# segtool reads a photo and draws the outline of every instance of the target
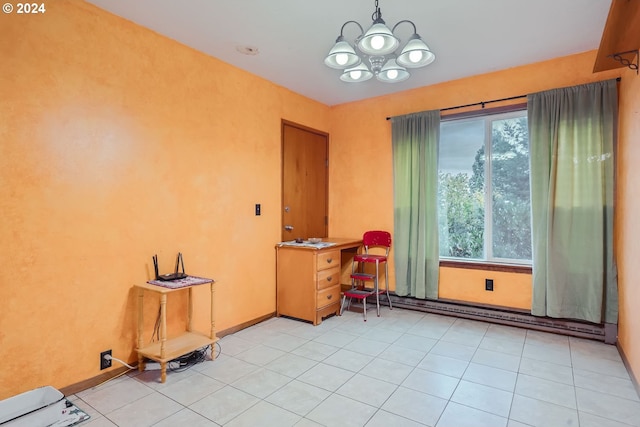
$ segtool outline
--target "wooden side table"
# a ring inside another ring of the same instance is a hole
[[[192,276],[188,276],[187,278],[170,282],[151,281],[147,283],[135,285],[138,290],[138,309],[137,340],[138,366],[139,371],[145,371],[145,357],[161,364],[161,383],[166,382],[166,366],[167,362],[206,346],[211,345],[218,341],[215,332],[215,321],[214,317],[215,295],[214,280]],[[167,338],[166,306],[168,294],[187,290],[188,294],[187,330],[175,337]],[[194,331],[192,326],[193,304],[193,287],[210,283],[211,301],[210,315],[211,327],[209,335]],[[144,326],[143,312],[145,291],[154,292],[160,294],[160,322],[159,341],[144,346],[143,330]],[[212,347],[212,360],[215,353]]]

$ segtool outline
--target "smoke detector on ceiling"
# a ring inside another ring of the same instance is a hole
[[[237,47],[236,45],[236,50],[240,53],[245,55],[254,56],[258,54],[259,53],[259,49],[257,47],[253,46],[244,46],[238,45]]]

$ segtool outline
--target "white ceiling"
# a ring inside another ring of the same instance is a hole
[[[586,51],[598,48],[609,9],[612,0],[378,0],[383,17],[389,27],[404,19],[413,20],[418,32],[436,55],[435,63],[423,68],[411,70],[411,78],[401,83],[383,83],[374,79],[361,83],[346,83],[339,80],[339,71],[325,67],[323,60],[339,34],[342,24],[349,20],[358,21],[366,30],[371,23],[371,16],[374,11],[374,0],[323,0],[314,2],[301,0],[86,0],[97,6],[191,47],[327,105],[333,105],[382,95]],[[237,52],[237,46],[250,46],[259,49],[258,55],[248,56]],[[409,25],[400,25],[395,33],[404,42],[411,34]],[[355,26],[348,26],[344,35],[353,41]]]

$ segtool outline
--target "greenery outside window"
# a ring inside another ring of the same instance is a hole
[[[438,162],[438,212],[440,259],[446,259],[521,264],[531,264],[532,254],[529,167],[529,144],[526,109],[515,111],[448,120],[444,117],[441,123]]]

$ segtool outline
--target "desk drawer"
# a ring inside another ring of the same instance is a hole
[[[340,253],[339,249],[334,251],[322,252],[317,255],[317,269],[318,271],[330,268],[336,266],[340,266]]]
[[[340,270],[336,265],[336,267],[329,269],[322,270],[317,273],[316,289],[320,290],[335,285],[340,284],[341,275],[340,274]]]
[[[339,302],[340,298],[340,285],[339,285],[326,288],[318,291],[317,296],[317,309],[319,309],[333,303]]]

